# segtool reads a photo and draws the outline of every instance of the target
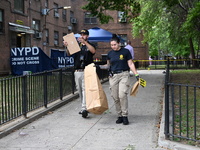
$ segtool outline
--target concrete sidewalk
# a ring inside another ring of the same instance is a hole
[[[102,85],[107,96],[110,109],[101,115],[95,115],[90,113],[88,118],[84,119],[78,113],[80,109],[81,103],[79,99],[76,99],[56,110],[31,123],[0,139],[0,150],[163,150],[162,146],[169,146],[164,139],[164,129],[160,134],[159,122],[163,123],[163,119],[161,122],[162,104],[164,93],[164,77],[163,70],[138,70],[141,77],[147,81],[147,87],[143,88],[139,86],[139,91],[136,97],[129,97],[129,120],[130,124],[126,126],[122,124],[116,124],[117,115],[116,114],[113,100],[110,95],[109,85],[108,81]],[[131,85],[136,81],[135,77],[131,77]]]

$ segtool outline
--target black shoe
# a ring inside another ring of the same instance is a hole
[[[122,117],[118,117],[117,121],[116,119],[116,124],[119,124],[123,122],[123,118]]]
[[[85,118],[88,116],[88,111],[87,110],[83,110],[82,113],[82,117]]]
[[[82,110],[78,113],[81,114],[82,114]]]
[[[122,117],[123,119],[123,125],[128,125],[129,123],[128,118],[126,117]]]

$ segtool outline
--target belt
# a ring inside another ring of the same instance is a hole
[[[75,72],[83,72],[85,70],[83,69],[76,69]]]
[[[116,71],[113,71],[113,74],[117,74],[128,71],[129,70],[120,70]]]

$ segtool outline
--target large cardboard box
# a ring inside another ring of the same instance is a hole
[[[73,32],[69,34],[68,34],[64,36],[63,35],[63,40],[67,42],[68,44],[67,48],[70,54],[71,55],[75,53],[80,51],[80,48],[76,39]]]
[[[108,105],[107,98],[101,84],[97,74],[96,72],[96,68],[94,64],[94,63],[91,64],[85,67],[84,72],[85,87],[86,97],[86,105],[87,111],[88,111],[95,114],[101,114],[108,109]]]

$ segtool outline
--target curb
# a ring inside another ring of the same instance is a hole
[[[63,100],[58,99],[57,102],[51,102],[55,104],[53,104],[49,103],[50,106],[46,107],[48,108],[42,107],[38,109],[45,109],[37,112],[38,113],[30,112],[27,114],[29,116],[25,118],[22,116],[23,118],[15,123],[9,123],[11,124],[10,127],[8,122],[8,127],[4,127],[6,128],[2,130],[0,130],[0,139],[15,131],[36,120],[46,115],[48,115],[48,113],[57,109],[78,98],[79,96],[78,92],[77,91],[73,94],[68,95],[64,97],[63,96]],[[105,79],[99,82],[103,83],[102,84],[108,81],[108,79]],[[29,115],[29,113],[31,114],[33,115]]]
[[[2,131],[0,131],[0,139],[6,136],[14,131],[19,129],[28,124],[36,120],[37,119],[41,118],[41,117],[46,115],[50,112],[55,110],[61,107],[79,97],[78,93],[76,92],[75,94],[71,94],[63,98],[65,99],[61,100],[57,100],[59,101],[57,103],[52,105],[52,106],[45,108],[45,110],[39,112],[34,114],[31,116],[24,119],[22,120],[24,121],[19,121],[19,122],[15,124],[10,127],[9,127]]]

